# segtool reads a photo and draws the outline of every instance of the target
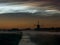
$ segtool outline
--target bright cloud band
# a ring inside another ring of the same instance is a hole
[[[40,14],[41,12],[42,15],[49,14],[60,13],[60,11],[56,10],[44,10],[40,7],[38,7],[40,8],[31,6],[19,4],[13,5],[14,4],[8,5],[8,3],[6,4],[0,4],[0,14],[9,13],[21,13],[21,12],[25,13],[23,12],[28,13],[33,13],[34,14],[35,13]]]

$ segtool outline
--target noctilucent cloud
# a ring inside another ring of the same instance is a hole
[[[17,2],[13,3],[1,3],[0,6],[0,14],[9,13],[33,13],[31,14],[37,13],[37,15],[41,14],[47,16],[52,16],[47,14],[51,14],[60,13],[60,11],[58,10],[53,10],[55,9],[51,10],[45,9],[43,7],[33,6],[23,4],[15,3]]]

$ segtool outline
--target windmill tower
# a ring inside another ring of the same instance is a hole
[[[39,20],[38,20],[35,30],[38,31],[40,30]]]
[[[40,29],[39,21],[38,19],[37,28],[38,29]]]

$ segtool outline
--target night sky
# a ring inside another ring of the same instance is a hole
[[[0,28],[4,29],[5,27],[6,29],[13,28],[30,28],[28,27],[32,28],[36,27],[38,20],[39,20],[41,27],[47,27],[45,28],[52,27],[60,27],[60,0],[0,0]]]

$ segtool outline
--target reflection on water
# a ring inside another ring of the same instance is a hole
[[[59,32],[55,33],[57,32],[41,32],[43,33],[39,32],[40,33],[36,32],[37,33],[32,32],[28,33],[30,32],[23,32],[23,37],[21,43],[20,41],[20,45],[60,45],[60,34],[56,34]]]

